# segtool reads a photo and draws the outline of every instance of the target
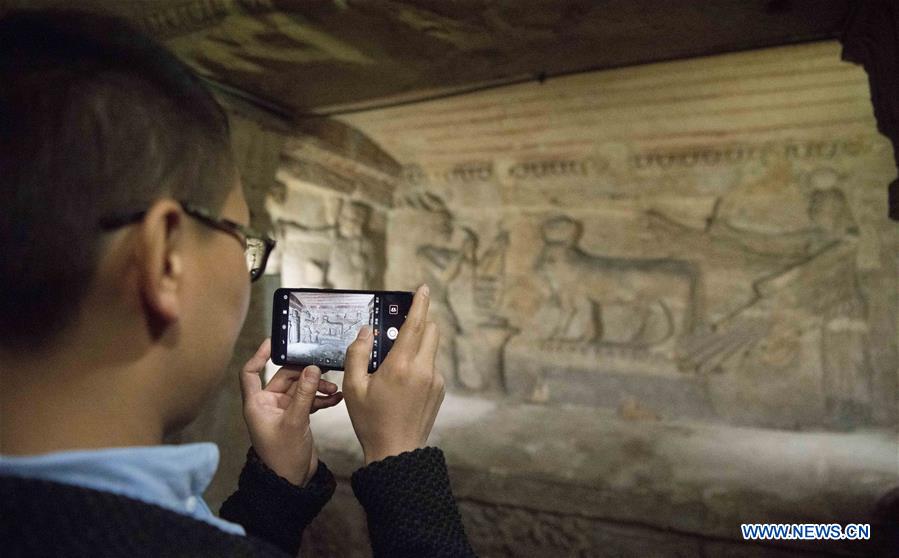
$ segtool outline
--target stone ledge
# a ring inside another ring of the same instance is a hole
[[[484,399],[448,394],[429,442],[444,449],[451,471],[454,492],[461,502],[471,502],[579,517],[686,536],[741,543],[739,525],[744,522],[819,523],[867,523],[876,500],[899,483],[899,442],[895,431],[870,430],[847,433],[778,431],[683,422],[628,422],[605,410],[502,403]],[[361,464],[361,452],[344,408],[313,414],[313,427],[322,459],[344,480]],[[859,543],[835,542],[825,545],[830,552],[853,555],[867,552]],[[824,550],[824,543],[780,544],[785,548]]]

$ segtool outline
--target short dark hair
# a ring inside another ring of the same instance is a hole
[[[0,278],[0,348],[39,347],[69,325],[94,277],[104,236],[97,225],[102,218],[147,209],[155,200],[167,196],[220,210],[236,179],[226,115],[199,78],[173,54],[129,24],[114,17],[73,11],[20,11],[0,17]]]

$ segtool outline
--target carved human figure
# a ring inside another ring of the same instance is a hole
[[[460,338],[466,335],[473,324],[471,297],[476,262],[477,236],[469,229],[454,225],[452,216],[441,200],[429,208],[434,219],[436,235],[429,239],[430,243],[420,245],[416,250],[416,255],[425,280],[431,287],[431,296],[434,303],[432,313],[437,321],[449,329],[442,360],[450,375],[464,385],[479,383],[471,378],[481,376],[476,363],[459,355]]]
[[[352,201],[344,201],[341,206],[335,226],[333,247],[331,251],[327,273],[329,282],[348,289],[371,289],[376,271],[374,264],[374,244],[370,238],[368,228],[372,209],[363,203]]]
[[[827,246],[835,240],[858,233],[858,228],[853,218],[844,194],[837,186],[838,174],[833,169],[821,168],[810,173],[806,178],[809,190],[806,210],[809,226],[790,232],[769,233],[752,230],[732,224],[727,216],[719,214],[720,204],[718,204],[709,220],[709,236],[717,242],[735,245],[739,248],[761,255],[790,258],[804,258]]]
[[[839,265],[841,279],[846,285],[844,295],[824,308],[822,317],[821,344],[825,402],[831,425],[842,428],[867,423],[871,417],[871,373],[866,303],[861,293],[855,262],[858,248],[858,228],[842,190],[835,188],[813,190],[809,203],[809,218],[830,239],[839,239],[834,249],[844,252]]]
[[[501,375],[501,347],[508,337],[508,329],[497,313],[502,294],[502,281],[505,251],[508,245],[508,237],[502,232],[480,255],[478,235],[470,228],[457,225],[442,199],[432,194],[426,194],[415,200],[414,205],[429,212],[436,233],[416,249],[416,256],[424,279],[431,286],[432,300],[432,313],[439,322],[448,326],[444,356],[441,360],[462,386],[476,391],[497,383]]]
[[[781,269],[753,282],[754,298],[722,320],[684,343],[682,365],[703,373],[721,369],[721,365],[729,359],[739,363],[739,369],[751,374],[756,367],[770,369],[774,363],[786,370],[799,364],[801,343],[785,343],[781,332],[787,325],[778,321],[795,322],[798,314],[812,317],[818,328],[816,333],[820,340],[820,376],[827,422],[836,427],[843,428],[866,423],[870,419],[871,373],[866,303],[861,294],[856,264],[858,240],[858,228],[845,195],[834,181],[835,172],[814,172],[814,186],[808,193],[806,209],[810,226],[777,239],[777,235],[739,229],[725,224],[711,227],[710,232],[717,243],[734,244],[764,255],[781,258]],[[734,358],[741,353],[747,356],[742,360]],[[776,354],[778,363],[770,362]],[[772,351],[771,347],[780,347],[780,351]]]
[[[374,238],[370,226],[372,208],[359,201],[343,200],[334,221],[311,227],[292,221],[280,220],[279,224],[285,233],[282,239],[285,248],[281,256],[281,272],[286,284],[299,285],[314,288],[373,289],[380,288],[379,276],[383,271],[383,257],[378,251],[382,246],[383,237]]]

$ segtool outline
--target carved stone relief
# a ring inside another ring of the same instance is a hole
[[[508,233],[500,228],[486,246],[482,246],[480,235],[471,228],[458,222],[440,197],[428,192],[415,192],[402,199],[398,205],[401,209],[411,209],[425,212],[432,224],[429,235],[422,236],[423,241],[414,249],[414,261],[419,274],[431,286],[432,316],[442,327],[444,338],[439,367],[464,388],[477,391],[498,388],[501,384],[501,348],[512,332],[501,310],[503,299],[505,258],[509,243]]]
[[[314,288],[379,289],[382,284],[384,234],[371,226],[372,216],[376,210],[368,204],[343,198],[335,198],[329,201],[333,216],[328,216],[326,208],[322,207],[324,215],[318,223],[303,223],[289,219],[283,215],[276,222],[281,250],[279,261],[283,285]]]
[[[808,227],[785,234],[759,233],[737,227],[716,216],[710,224],[709,233],[714,242],[726,245],[734,243],[755,254],[785,259],[787,265],[752,281],[754,297],[743,306],[685,339],[680,347],[680,367],[704,374],[757,376],[761,370],[772,376],[812,378],[804,387],[819,394],[818,405],[809,406],[803,416],[812,422],[816,416],[833,426],[842,427],[870,421],[871,381],[866,303],[861,295],[856,267],[858,230],[844,193],[833,185],[834,170],[820,167],[809,174],[815,186],[807,194]],[[781,380],[774,378],[754,386],[742,385],[739,396],[731,389],[720,390],[724,383],[713,379],[712,389],[717,395],[715,408],[726,417],[734,406],[735,397],[751,397],[750,392],[769,402],[786,399]],[[782,412],[772,408],[768,414],[775,423]]]
[[[613,258],[587,253],[579,245],[583,230],[581,223],[569,217],[561,216],[544,221],[541,226],[543,246],[534,266],[536,274],[542,278],[547,305],[534,329],[538,339],[550,341],[567,341],[641,349],[658,347],[692,330],[699,294],[699,272],[696,266],[687,261],[668,259]]]
[[[490,195],[499,171],[481,165],[479,173],[430,175],[420,167],[407,166],[407,187],[398,195],[390,235],[398,241],[389,254],[391,281],[428,281],[434,291],[434,313],[444,332],[441,366],[461,389],[488,390],[531,401],[619,407],[628,402],[657,417],[684,417],[781,427],[815,424],[842,428],[870,422],[876,413],[868,309],[859,272],[861,231],[850,196],[851,175],[832,158],[871,155],[871,145],[859,140],[810,143],[794,142],[747,152],[734,165],[756,165],[746,178],[709,197],[612,199],[594,208],[562,207],[524,211]],[[519,180],[551,180],[554,188],[569,178],[548,173]],[[450,198],[465,203],[475,196],[485,201],[486,207],[456,205]],[[643,166],[661,165],[657,156],[647,158]],[[608,165],[590,173],[621,167],[611,158]],[[504,163],[511,169],[544,168]],[[798,402],[797,389],[809,396]]]

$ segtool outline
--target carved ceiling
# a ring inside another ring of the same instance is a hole
[[[413,98],[487,84],[672,59],[836,37],[843,24],[850,0],[717,0],[713,2],[658,0],[368,0],[79,0],[0,0],[0,10],[11,7],[74,7],[124,15],[165,42],[206,77],[296,114],[330,108],[360,106],[370,102]]]

